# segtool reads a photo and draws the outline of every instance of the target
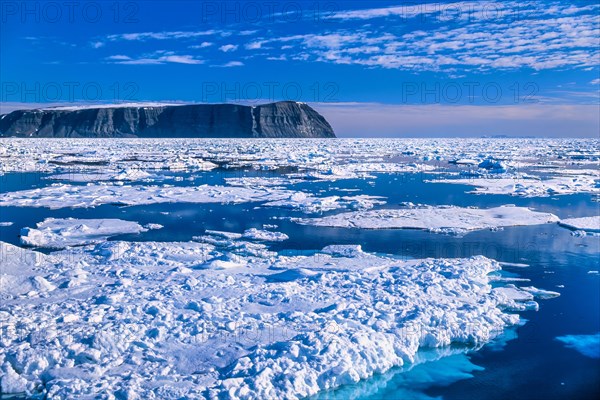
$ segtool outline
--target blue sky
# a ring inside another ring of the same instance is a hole
[[[600,73],[600,7],[594,1],[566,2],[506,2],[306,1],[264,1],[147,1],[1,2],[1,52],[2,112],[43,103],[79,103],[141,101],[259,103],[278,100],[295,100],[308,102],[329,118],[340,136],[473,136],[501,134],[535,136],[598,136]]]

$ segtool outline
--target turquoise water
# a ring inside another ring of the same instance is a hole
[[[293,254],[316,250],[330,244],[360,244],[365,251],[392,254],[402,258],[445,257],[466,257],[480,254],[504,262],[529,264],[528,268],[505,266],[504,271],[532,280],[527,285],[560,292],[562,296],[549,300],[540,300],[540,310],[522,313],[528,322],[481,349],[454,348],[422,353],[418,365],[403,367],[352,386],[321,394],[315,399],[402,399],[417,398],[474,399],[541,398],[545,399],[594,398],[600,394],[600,360],[586,356],[556,340],[557,336],[594,334],[600,331],[600,275],[587,272],[600,270],[600,237],[579,237],[555,224],[509,228],[499,231],[480,231],[461,236],[450,236],[411,230],[354,230],[298,225],[284,218],[304,215],[299,212],[277,208],[261,208],[259,202],[234,205],[210,204],[164,204],[124,207],[109,205],[86,209],[0,208],[0,221],[13,221],[13,226],[0,227],[0,240],[19,245],[19,232],[22,227],[33,226],[47,217],[118,218],[145,223],[159,223],[165,228],[136,235],[125,235],[111,239],[139,241],[186,241],[208,229],[238,232],[265,224],[277,224],[291,239],[270,246],[274,250]],[[562,218],[598,215],[600,204],[586,194],[539,198],[521,198],[508,196],[465,194],[470,186],[424,183],[436,175],[418,174],[378,174],[376,179],[301,183],[292,188],[324,196],[362,194],[385,196],[388,202],[384,207],[394,207],[403,202],[485,207],[513,204],[553,213]],[[285,171],[263,172],[218,169],[210,172],[189,174],[167,174],[163,182],[176,185],[222,184],[227,177],[274,175]],[[1,192],[41,187],[54,183],[37,174],[8,174],[0,177]],[[174,175],[184,177],[182,181],[173,180]]]

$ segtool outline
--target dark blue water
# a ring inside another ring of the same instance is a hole
[[[19,232],[22,227],[33,226],[47,217],[118,218],[145,223],[159,223],[165,228],[144,233],[111,238],[138,241],[187,241],[209,229],[238,232],[265,224],[276,224],[290,239],[272,246],[273,250],[289,253],[317,250],[329,244],[360,244],[365,251],[393,254],[403,258],[485,256],[504,262],[530,264],[529,268],[503,267],[507,271],[532,281],[525,285],[561,292],[561,297],[540,301],[540,310],[521,314],[528,322],[493,344],[480,349],[456,349],[455,354],[440,358],[436,355],[423,355],[431,360],[410,368],[398,369],[353,386],[319,395],[319,399],[394,399],[440,397],[447,399],[538,399],[595,398],[600,392],[600,360],[587,357],[556,340],[556,336],[600,333],[600,275],[587,272],[600,269],[600,237],[578,237],[556,224],[506,228],[500,231],[478,231],[459,237],[412,230],[363,230],[302,226],[289,221],[287,217],[304,216],[299,212],[277,208],[261,207],[257,202],[235,205],[207,204],[164,204],[124,207],[108,205],[87,209],[59,209],[0,207],[0,221],[13,221],[13,226],[0,227],[0,240],[19,245]],[[388,202],[384,207],[392,207],[407,201],[426,204],[488,207],[511,204],[553,213],[562,218],[599,215],[599,204],[586,194],[538,198],[523,198],[499,195],[480,195],[466,194],[470,186],[424,183],[437,176],[425,174],[378,174],[376,179],[329,182],[307,182],[293,186],[293,190],[302,190],[324,196],[366,194],[386,197]],[[179,185],[224,184],[224,178],[246,176],[275,176],[282,172],[220,170],[191,174],[165,173],[164,183]],[[8,174],[0,178],[1,192],[41,187],[54,183],[37,174]],[[185,179],[175,181],[176,175]]]

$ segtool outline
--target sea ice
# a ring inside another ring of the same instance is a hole
[[[288,235],[280,232],[274,232],[265,230],[261,230],[254,228],[250,228],[244,232],[242,236],[245,238],[254,240],[275,242],[276,241],[284,241],[289,239]]]
[[[299,218],[294,220],[302,224],[321,226],[367,229],[420,229],[443,233],[462,233],[473,230],[490,229],[509,226],[534,225],[558,221],[558,217],[552,214],[533,211],[527,208],[510,206],[504,206],[486,209],[466,208],[451,206],[421,206],[416,208],[388,209],[348,212],[317,218]]]
[[[135,234],[148,230],[135,222],[116,219],[81,219],[69,218],[65,219],[47,218],[43,222],[37,223],[36,228],[23,228],[21,231],[21,243],[25,245],[37,247],[57,249],[62,249],[66,247],[90,244],[102,242],[110,237],[123,234]]]
[[[50,186],[37,189],[19,191],[0,194],[0,206],[37,207],[46,207],[52,209],[70,207],[74,208],[93,207],[104,204],[135,205],[182,202],[193,203],[235,203],[269,201],[290,197],[290,192],[273,189],[252,189],[241,187],[214,186],[204,185],[191,187],[161,186],[137,186],[123,185],[89,184],[85,186],[61,184],[55,184]]]
[[[380,205],[385,204],[385,200],[380,196],[359,195],[351,196],[339,196],[317,197],[301,192],[294,192],[285,199],[267,202],[263,206],[270,207],[276,207],[289,208],[307,213],[317,213],[344,208],[359,210],[363,210],[372,208],[376,205]]]
[[[300,398],[418,361],[419,350],[455,345],[481,346],[521,319],[514,311],[531,308],[531,294],[512,285],[510,297],[491,284],[490,273],[501,270],[499,264],[482,256],[465,259],[402,260],[363,252],[359,246],[332,246],[312,256],[253,255],[241,249],[245,246],[231,235],[228,244],[215,246],[209,243],[105,242],[91,247],[73,247],[47,256],[2,243],[3,279],[10,282],[0,307],[1,336],[0,369],[2,393],[25,391],[25,395],[58,399],[96,397],[109,393],[131,394],[143,398]]]
[[[567,228],[578,231],[583,231],[593,233],[600,233],[600,216],[594,216],[590,217],[572,218],[559,220],[559,224]]]
[[[433,180],[427,181],[433,183],[441,183],[458,184],[475,186],[475,190],[470,192],[476,194],[502,194],[527,197],[545,197],[555,195],[561,195],[579,193],[585,193],[600,194],[600,182],[592,177],[587,176],[565,177],[557,177],[545,179],[541,179],[532,177],[507,177],[502,175],[498,177],[491,176],[456,179],[447,179]]]

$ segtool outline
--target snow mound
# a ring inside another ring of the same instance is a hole
[[[38,223],[35,228],[23,228],[21,231],[21,243],[25,245],[44,248],[61,249],[71,246],[76,246],[104,242],[108,237],[124,234],[134,234],[143,232],[147,230],[135,222],[116,219],[79,219],[71,218],[63,219],[47,218],[42,222]]]

